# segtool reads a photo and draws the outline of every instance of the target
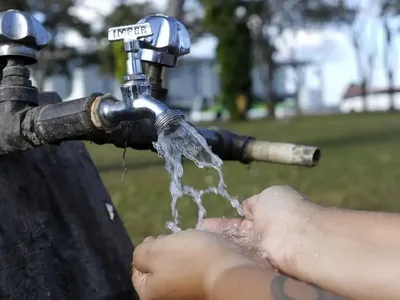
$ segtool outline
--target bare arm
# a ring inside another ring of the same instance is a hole
[[[396,213],[390,213],[362,211],[349,210],[338,208],[331,207],[327,208],[322,208],[321,212],[316,217],[317,224],[323,231],[330,231],[332,222],[335,224],[335,233],[343,237],[347,236],[351,238],[355,236],[362,240],[391,247],[396,247],[400,248],[400,239],[395,238],[399,234],[400,226],[400,214]]]
[[[250,299],[255,300],[339,300],[346,299],[339,296],[334,295],[319,288],[296,280],[277,273],[269,269],[253,266],[244,266],[231,269],[220,275],[210,290],[208,299],[213,300],[223,300],[227,299],[236,300]]]
[[[292,263],[287,265],[285,271],[303,280],[314,283],[322,287],[353,299],[378,300],[385,300],[400,299],[400,286],[398,282],[400,275],[400,242],[398,238],[400,230],[400,214],[380,214],[372,212],[360,212],[329,208],[323,208],[313,216],[300,239],[299,248]]]

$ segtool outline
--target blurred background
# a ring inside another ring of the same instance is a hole
[[[232,162],[224,163],[224,172],[229,193],[238,197],[241,201],[271,185],[287,184],[310,196],[311,200],[322,204],[369,210],[400,211],[400,164],[400,91],[399,87],[400,1],[372,0],[164,0],[142,1],[90,0],[1,0],[0,11],[12,8],[32,12],[47,28],[52,38],[49,46],[41,51],[39,63],[32,67],[32,82],[41,90],[58,92],[65,101],[86,96],[94,92],[112,93],[117,97],[121,97],[119,89],[125,70],[125,56],[122,43],[108,44],[107,29],[112,26],[133,24],[146,15],[163,12],[180,20],[188,27],[192,37],[191,53],[180,59],[177,67],[164,72],[164,85],[169,89],[168,106],[182,110],[189,121],[205,126],[217,125],[238,133],[251,135],[264,140],[292,142],[317,146],[322,149],[322,162],[314,169],[257,163],[247,166]],[[126,164],[123,164],[123,150],[110,146],[100,146],[88,144],[88,148],[100,172],[102,178],[135,243],[145,236],[164,233],[165,222],[171,220],[169,185],[169,176],[164,169],[164,161],[153,152],[126,150]],[[185,163],[184,182],[200,188],[216,184],[217,174]],[[204,202],[210,216],[233,216],[234,212],[227,201],[217,196],[206,196]],[[178,205],[183,221],[183,227],[195,226],[197,211],[192,199],[183,198]],[[128,170],[123,183],[121,178],[125,166]]]

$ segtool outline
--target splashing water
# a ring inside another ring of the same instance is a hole
[[[177,203],[179,199],[186,195],[191,196],[198,207],[198,218],[196,228],[203,229],[203,221],[206,214],[206,210],[202,203],[202,196],[206,194],[217,194],[229,200],[233,208],[235,208],[238,214],[242,216],[243,212],[240,204],[238,200],[227,192],[223,176],[222,169],[223,162],[218,156],[214,154],[204,138],[200,135],[194,127],[182,120],[175,131],[171,132],[160,132],[158,139],[154,146],[160,157],[165,158],[165,167],[171,177],[170,190],[172,198],[171,207],[172,211],[173,221],[166,224],[167,229],[173,232],[177,232],[181,230],[179,226],[180,219],[177,207]],[[184,172],[182,162],[183,156],[192,161],[200,168],[212,168],[217,171],[219,178],[218,186],[212,186],[202,190],[198,190],[189,185],[184,185],[181,181]]]

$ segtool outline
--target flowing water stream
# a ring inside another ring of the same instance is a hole
[[[165,131],[160,133],[157,142],[153,144],[159,155],[165,159],[165,167],[171,177],[170,192],[172,197],[171,206],[173,219],[171,222],[167,222],[166,227],[173,232],[177,232],[181,230],[179,226],[180,220],[177,204],[178,200],[188,194],[198,206],[198,218],[196,228],[203,229],[203,220],[206,215],[206,210],[202,203],[202,196],[206,194],[216,194],[228,199],[239,215],[243,215],[242,209],[238,200],[227,192],[223,176],[222,169],[223,162],[218,156],[213,153],[203,136],[201,136],[193,126],[182,120],[178,126],[177,130],[170,132]],[[183,184],[181,180],[184,172],[182,161],[184,157],[192,161],[200,168],[212,168],[217,171],[219,178],[218,186],[211,186],[206,189],[199,190],[192,186]]]

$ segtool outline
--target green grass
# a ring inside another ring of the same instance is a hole
[[[349,115],[306,117],[290,121],[258,121],[242,123],[225,123],[221,127],[243,134],[248,134],[263,140],[293,142],[319,146],[323,152],[320,166],[312,169],[290,166],[285,166],[262,163],[253,163],[250,167],[234,162],[225,162],[224,173],[229,192],[241,200],[272,185],[287,184],[308,195],[312,201],[325,204],[350,208],[372,210],[400,211],[400,114],[362,114],[360,115]],[[165,232],[164,223],[171,219],[169,185],[169,177],[164,168],[163,161],[150,151],[127,150],[128,171],[124,183],[121,183],[123,150],[110,146],[87,145],[87,146],[101,174],[103,180],[134,242],[138,242],[147,235],[155,235]],[[185,167],[184,182],[203,188],[217,179],[213,172],[199,169],[188,163]],[[235,213],[225,200],[215,196],[208,196],[203,199],[209,216],[231,216]],[[178,203],[184,227],[194,226],[196,219],[196,207],[189,198],[184,198]]]

